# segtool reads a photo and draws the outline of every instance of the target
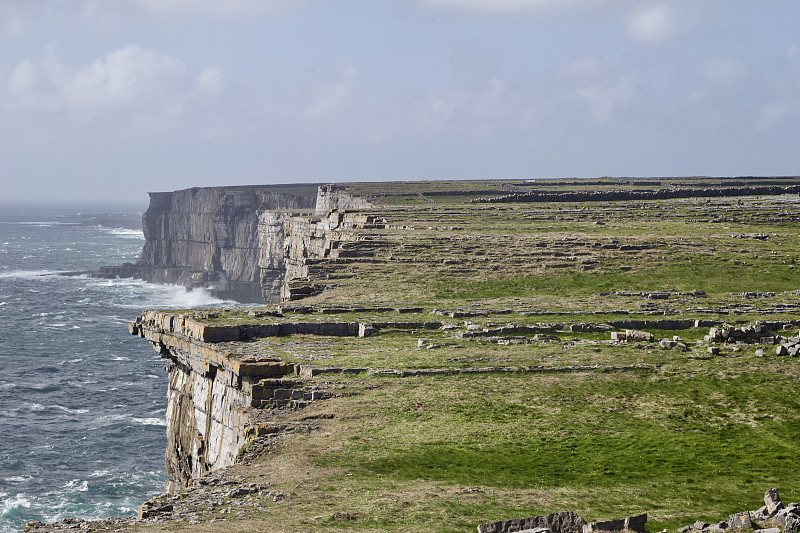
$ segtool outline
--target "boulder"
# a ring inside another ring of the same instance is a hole
[[[778,491],[775,487],[766,491],[764,496],[764,500],[767,512],[771,516],[775,515],[777,512],[785,507],[781,500]]]
[[[786,514],[784,526],[783,533],[800,533],[800,512],[790,512]]]
[[[729,516],[728,523],[730,529],[737,530],[748,529],[752,529],[751,517],[749,512],[745,511],[745,512],[733,514]]]
[[[553,533],[583,533],[583,528],[586,524],[585,520],[574,512],[567,511],[543,516],[538,516],[486,523],[478,526],[478,533],[502,533],[519,532],[529,530],[535,530],[548,529]]]

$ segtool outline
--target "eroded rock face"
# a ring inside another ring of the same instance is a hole
[[[228,331],[214,326],[204,326],[185,316],[150,311],[143,314],[131,328],[131,332],[147,339],[167,362],[166,369],[169,374],[167,413],[167,447],[165,455],[166,470],[172,477],[166,489],[171,493],[185,487],[191,479],[197,478],[210,471],[234,464],[238,453],[247,440],[252,414],[249,410],[255,401],[261,406],[262,381],[282,376],[288,372],[288,367],[278,359],[266,357],[256,360],[230,358],[228,353],[203,339],[216,339]]]
[[[151,193],[150,206],[143,216],[143,230],[146,241],[139,262],[129,267],[129,274],[152,282],[181,284],[189,288],[203,287],[224,298],[255,302],[265,301],[262,291],[262,269],[280,269],[281,263],[269,257],[269,251],[282,244],[281,211],[314,209],[317,195],[280,192],[265,187],[231,187],[197,188],[167,193]],[[261,215],[270,211],[276,213],[273,219],[262,220]],[[268,241],[274,234],[278,240],[274,246]],[[268,296],[279,292],[267,290]]]
[[[245,441],[244,431],[249,419],[243,411],[250,403],[250,396],[241,388],[237,386],[238,376],[229,371],[210,365],[205,373],[182,364],[174,363],[168,365],[169,377],[168,399],[166,416],[168,444],[165,455],[165,462],[168,473],[173,476],[175,487],[168,487],[170,492],[174,489],[186,486],[190,479],[197,478],[214,469],[234,464],[238,451]]]

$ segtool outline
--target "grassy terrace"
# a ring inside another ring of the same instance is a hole
[[[658,338],[680,336],[688,350],[662,349],[655,343],[612,343],[608,332],[571,332],[568,325],[626,320],[703,319],[744,325],[763,320],[789,323],[800,319],[800,197],[788,196],[574,204],[463,204],[465,197],[532,187],[527,182],[470,182],[463,196],[457,182],[422,182],[414,187],[395,184],[356,184],[353,192],[382,198],[385,206],[369,210],[384,217],[387,226],[361,230],[349,257],[320,266],[314,278],[329,290],[296,304],[317,307],[310,315],[287,311],[284,317],[255,317],[240,309],[220,311],[213,324],[322,320],[388,323],[439,321],[451,329],[387,326],[370,338],[296,335],[225,344],[233,353],[278,355],[289,362],[320,366],[389,369],[563,368],[576,365],[603,365],[600,369],[557,372],[514,372],[402,377],[371,374],[321,374],[308,382],[336,393],[335,397],[280,416],[282,421],[318,420],[317,430],[289,435],[275,450],[223,474],[244,482],[268,483],[289,495],[283,503],[265,500],[262,506],[211,524],[169,523],[168,529],[247,531],[471,531],[482,522],[572,510],[592,521],[649,513],[648,531],[672,530],[700,519],[715,523],[735,512],[759,508],[764,490],[777,486],[785,503],[800,499],[800,357],[777,357],[772,346],[726,345],[713,357],[703,339],[709,327],[676,331],[645,328]],[[528,343],[499,344],[484,337],[458,338],[458,331],[539,323],[561,323],[553,340],[534,340],[534,333],[505,335],[526,338]],[[407,312],[367,310],[320,312],[325,307],[420,307],[422,311]],[[701,186],[726,185],[719,180],[681,178],[676,181]],[[646,187],[640,183],[612,186],[601,180],[591,188]],[[476,316],[452,318],[434,310],[469,312]],[[797,336],[797,326],[776,333]],[[538,188],[567,186],[538,182]]]

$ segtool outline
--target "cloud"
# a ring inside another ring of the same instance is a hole
[[[558,69],[561,83],[565,84],[566,90],[580,100],[589,104],[592,116],[599,123],[608,123],[615,111],[629,103],[636,96],[639,86],[639,80],[636,71],[624,71],[606,58],[588,57],[578,59],[561,65]]]
[[[636,78],[634,74],[625,74],[613,83],[607,84],[598,84],[589,86],[576,90],[576,94],[590,104],[593,116],[598,123],[607,123],[616,109],[628,103],[636,93]]]
[[[702,75],[706,80],[717,83],[730,83],[742,79],[746,73],[745,65],[739,60],[735,59],[714,59],[705,63],[702,70]]]
[[[417,4],[425,8],[480,14],[508,14],[537,12],[557,8],[562,8],[578,4],[597,3],[592,1],[582,0],[493,0],[489,1],[483,0],[418,0]]]
[[[18,35],[22,32],[24,24],[23,23],[24,18],[22,13],[23,3],[13,2],[0,2],[0,37],[14,37]]]
[[[527,103],[507,87],[507,83],[503,79],[491,78],[481,87],[473,89],[445,88],[430,91],[424,99],[418,103],[419,107],[415,114],[422,129],[427,133],[451,126],[463,131],[467,131],[474,136],[485,136],[497,130],[497,126],[514,128],[516,124],[527,121],[530,115]]]
[[[786,120],[800,116],[800,102],[775,102],[766,104],[761,108],[758,120],[756,124],[756,130],[761,131],[770,130]]]
[[[628,17],[627,22],[627,29],[630,36],[635,42],[642,44],[655,44],[663,42],[671,38],[677,31],[676,21],[672,12],[666,5],[655,5],[639,11]]]
[[[341,67],[330,80],[321,87],[313,101],[307,108],[305,114],[309,118],[316,118],[333,111],[350,94],[357,72],[355,66],[351,64],[346,64]]]
[[[232,18],[264,15],[278,13],[298,11],[306,8],[309,2],[304,0],[157,0],[122,0],[122,4],[152,18],[174,18],[189,15],[199,15]]]
[[[130,23],[130,17],[169,21],[196,16],[233,19],[257,17],[306,11],[316,0],[116,0],[72,0],[67,2],[48,0],[0,0],[0,37],[16,37],[24,32],[27,26],[38,20],[54,17],[63,23],[71,18],[92,20],[117,24]]]
[[[90,63],[76,66],[62,64],[56,55],[56,46],[50,43],[40,59],[23,59],[12,69],[5,83],[0,85],[6,109],[15,111],[89,113],[106,113],[119,111],[140,112],[163,115],[179,115],[188,101],[199,97],[218,94],[222,87],[222,75],[217,67],[209,67],[193,78],[187,71],[187,67],[176,58],[131,44],[95,59]]]

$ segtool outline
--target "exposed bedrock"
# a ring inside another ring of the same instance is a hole
[[[300,186],[292,188],[261,186],[196,188],[172,192],[150,194],[150,204],[143,216],[143,232],[146,239],[139,262],[118,267],[108,267],[101,270],[103,275],[140,278],[150,282],[179,284],[189,288],[205,288],[217,296],[245,302],[275,301],[280,292],[280,285],[262,291],[262,263],[267,270],[267,280],[275,268],[280,268],[280,262],[263,256],[276,246],[282,248],[282,241],[274,246],[264,242],[274,234],[281,238],[281,231],[274,231],[284,213],[312,212],[316,204],[316,187]],[[276,219],[262,224],[261,216],[265,211],[275,214]]]
[[[252,421],[254,401],[261,407],[261,398],[266,396],[264,389],[274,388],[273,380],[285,374],[291,369],[278,359],[263,357],[257,359],[233,358],[220,346],[201,340],[212,336],[214,326],[206,326],[184,316],[149,311],[142,314],[131,326],[131,332],[150,341],[156,351],[167,360],[166,369],[169,374],[167,413],[167,444],[165,459],[167,471],[172,478],[167,487],[170,492],[185,487],[191,479],[195,479],[210,471],[234,464],[238,452],[247,439],[247,433]]]
[[[102,268],[95,275],[102,277],[133,277],[156,283],[180,284],[190,289],[205,288],[216,296],[243,302],[274,303],[282,299],[295,299],[317,293],[321,288],[303,282],[309,275],[309,265],[318,259],[337,258],[339,242],[356,239],[349,231],[370,222],[370,217],[338,211],[369,205],[366,199],[352,196],[331,185],[318,187],[299,186],[278,187],[260,186],[197,188],[166,193],[150,193],[150,207],[143,215],[144,246],[138,263]],[[309,216],[315,211],[322,217]]]

